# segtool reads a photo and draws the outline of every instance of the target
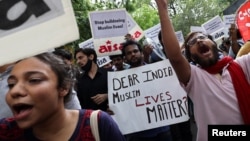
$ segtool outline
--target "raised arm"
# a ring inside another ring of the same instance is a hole
[[[167,8],[168,2],[168,0],[155,0],[157,4],[158,8],[159,15],[160,19],[161,26],[162,36],[164,47],[165,52],[168,57],[169,60],[175,71],[180,82],[184,83],[185,85],[189,81],[190,75],[190,65],[189,63],[183,55],[182,55],[180,46],[179,44],[169,17]]]

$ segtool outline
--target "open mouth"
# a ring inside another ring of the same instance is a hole
[[[208,46],[204,45],[200,45],[202,46],[199,46],[198,51],[199,53],[204,54],[208,52],[210,51],[208,50],[210,50]]]
[[[32,105],[24,104],[17,104],[13,106],[13,110],[14,110],[16,114],[19,114],[29,110],[32,109],[33,106]]]

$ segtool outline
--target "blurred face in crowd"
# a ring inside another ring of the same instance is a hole
[[[104,66],[102,67],[107,69],[112,68],[112,63],[110,61],[109,63],[104,65]]]
[[[82,70],[86,72],[89,72],[91,69],[93,62],[93,55],[88,56],[81,52],[78,52],[76,55],[76,59],[77,63]]]
[[[78,67],[83,67],[87,64],[88,60],[88,56],[81,52],[78,52],[76,55],[76,63],[80,66]]]
[[[190,55],[191,59],[202,67],[208,67],[215,64],[218,60],[219,56],[218,54],[218,50],[216,44],[210,39],[205,35],[201,33],[197,33],[188,39],[187,44],[189,47]]]
[[[114,57],[112,60],[114,66],[115,64],[116,69],[119,70],[123,70],[123,60],[122,56],[116,56],[118,57]]]
[[[56,113],[61,110],[59,109],[64,107],[63,104],[63,97],[70,91],[62,88],[58,88],[58,80],[57,76],[54,72],[49,65],[41,61],[35,57],[31,57],[26,59],[22,60],[16,64],[15,64],[7,81],[8,81],[9,90],[6,96],[6,100],[12,111],[15,119],[17,123],[20,128],[28,128],[42,125],[50,118],[57,118]]]
[[[142,65],[143,55],[140,51],[137,45],[133,44],[134,45],[128,45],[125,49],[125,59],[126,59],[128,64],[132,67],[137,67]]]

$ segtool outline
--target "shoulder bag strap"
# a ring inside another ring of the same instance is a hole
[[[96,141],[100,141],[99,131],[98,124],[98,114],[100,110],[95,110],[91,113],[90,117],[90,121],[91,131]]]

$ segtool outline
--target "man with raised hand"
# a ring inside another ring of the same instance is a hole
[[[249,86],[250,78],[250,54],[238,58],[234,60],[229,57],[219,57],[217,46],[213,40],[209,39],[207,35],[199,32],[193,32],[189,34],[184,42],[186,58],[182,55],[181,50],[168,14],[168,0],[155,0],[157,4],[161,25],[164,48],[169,60],[175,71],[180,82],[191,99],[194,104],[194,113],[198,129],[197,137],[197,141],[208,141],[208,125],[235,125],[250,124],[250,84]],[[194,61],[196,65],[191,65],[187,59]]]

